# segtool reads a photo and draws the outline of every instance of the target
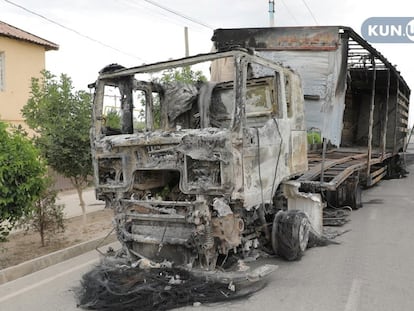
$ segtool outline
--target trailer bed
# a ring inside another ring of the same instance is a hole
[[[334,191],[347,179],[353,175],[359,175],[359,180],[365,181],[365,186],[372,186],[383,178],[387,173],[387,168],[384,162],[388,158],[392,157],[392,153],[373,153],[368,162],[368,152],[362,149],[348,148],[341,148],[333,150],[327,151],[324,157],[321,153],[308,153],[308,164],[309,170],[298,178],[302,188],[309,190],[325,190]]]

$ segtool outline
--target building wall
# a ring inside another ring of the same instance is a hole
[[[21,110],[29,98],[31,81],[31,77],[40,77],[40,72],[45,69],[45,47],[20,40],[12,39],[6,37],[0,36],[0,53],[4,53],[4,78],[5,82],[3,90],[0,90],[0,120],[6,121],[16,125],[21,125],[26,128],[23,118],[21,114]]]

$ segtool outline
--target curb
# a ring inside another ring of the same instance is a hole
[[[34,259],[0,270],[0,285],[14,280],[53,265],[80,255],[86,252],[93,250],[98,246],[104,246],[117,241],[116,235],[112,234],[105,239],[105,236],[75,245]]]

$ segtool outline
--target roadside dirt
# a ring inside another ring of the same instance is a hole
[[[113,211],[109,209],[98,211],[87,214],[87,224],[86,229],[83,233],[82,226],[82,217],[80,216],[65,220],[65,231],[61,233],[56,233],[48,237],[45,248],[41,246],[40,236],[38,232],[29,231],[27,232],[18,232],[10,235],[7,242],[0,243],[0,269],[15,265],[28,260],[45,255],[52,252],[99,237],[104,236],[112,230],[112,223]]]

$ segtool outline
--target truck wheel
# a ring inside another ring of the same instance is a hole
[[[272,245],[274,253],[289,261],[299,260],[302,256],[307,247],[309,236],[310,223],[305,213],[297,210],[290,210],[288,211],[281,211],[276,214],[273,222],[272,235]]]

